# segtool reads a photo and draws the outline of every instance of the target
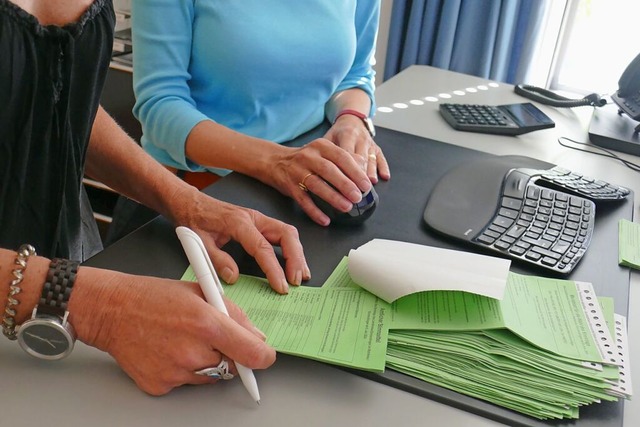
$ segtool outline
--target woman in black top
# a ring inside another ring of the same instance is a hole
[[[310,276],[296,229],[257,212],[212,199],[175,177],[145,154],[99,106],[99,99],[110,58],[115,14],[110,0],[0,0],[0,248],[0,277],[0,298],[16,299],[16,305],[7,301],[2,326],[6,334],[26,319],[38,300],[52,256],[82,261],[102,248],[81,182],[84,173],[163,214],[177,225],[185,225],[198,232],[205,242],[217,270],[225,281],[232,283],[238,278],[238,266],[220,247],[233,238],[257,259],[275,291],[287,293],[288,282],[297,285]],[[203,301],[197,284],[131,275],[80,266],[68,305],[69,319],[81,341],[110,353],[144,391],[160,395],[181,384],[216,381],[194,374],[194,370],[219,364],[222,355],[252,368],[266,368],[275,360],[275,352],[263,342],[265,336],[253,327],[240,309],[227,301],[232,318],[226,318]],[[41,256],[29,256],[23,279],[16,280],[12,273],[17,257],[14,251],[22,243],[31,243]],[[272,249],[280,244],[287,260],[285,275]],[[183,321],[172,321],[177,313]]]

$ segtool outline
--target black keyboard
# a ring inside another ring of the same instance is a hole
[[[515,258],[519,258],[552,270],[565,274],[571,271],[585,253],[590,243],[593,233],[595,221],[595,206],[594,202],[581,197],[538,186],[530,180],[522,190],[514,188],[509,181],[520,177],[508,176],[505,185],[505,191],[501,198],[499,207],[489,225],[472,242]],[[510,175],[519,173],[515,170]]]
[[[522,156],[491,156],[458,166],[443,176],[433,189],[424,212],[424,221],[432,229],[507,257],[563,274],[571,272],[585,253],[591,241],[595,223],[596,203],[611,203],[625,199],[631,193],[628,189],[586,176],[548,163]]]
[[[547,186],[586,197],[593,200],[600,201],[613,201],[622,199],[626,197],[630,194],[630,190],[624,187],[619,186],[600,180],[557,166],[549,170],[542,171],[538,181]]]

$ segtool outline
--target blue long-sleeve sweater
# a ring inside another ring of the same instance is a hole
[[[185,157],[185,140],[194,126],[204,120],[211,120],[242,133],[280,143],[290,140],[320,124],[324,119],[325,104],[335,92],[356,87],[365,91],[371,97],[373,110],[374,75],[373,64],[379,14],[380,0],[241,0],[137,0],[132,3],[134,65],[135,115],[143,125],[142,147],[162,163],[185,170],[197,171],[205,170]]]

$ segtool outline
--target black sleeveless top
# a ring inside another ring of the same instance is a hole
[[[0,246],[9,249],[17,249],[21,243],[32,243],[40,255],[49,257],[58,256],[81,261],[103,248],[82,182],[86,152],[111,54],[115,16],[111,0],[96,0],[76,22],[62,27],[40,25],[36,18],[7,0],[0,0]]]

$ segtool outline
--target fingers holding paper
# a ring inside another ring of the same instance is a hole
[[[221,249],[229,240],[234,240],[241,244],[245,251],[255,259],[274,290],[282,294],[287,293],[289,284],[297,285],[310,278],[310,271],[307,265],[297,229],[292,226],[254,210],[234,205],[214,199],[202,193],[198,193],[197,200],[191,202],[180,217],[175,218],[176,225],[184,225],[198,234],[204,243],[219,277],[228,284],[234,283],[238,279],[239,273],[238,267],[232,257]],[[285,262],[284,270],[276,256],[273,246],[280,246]]]

